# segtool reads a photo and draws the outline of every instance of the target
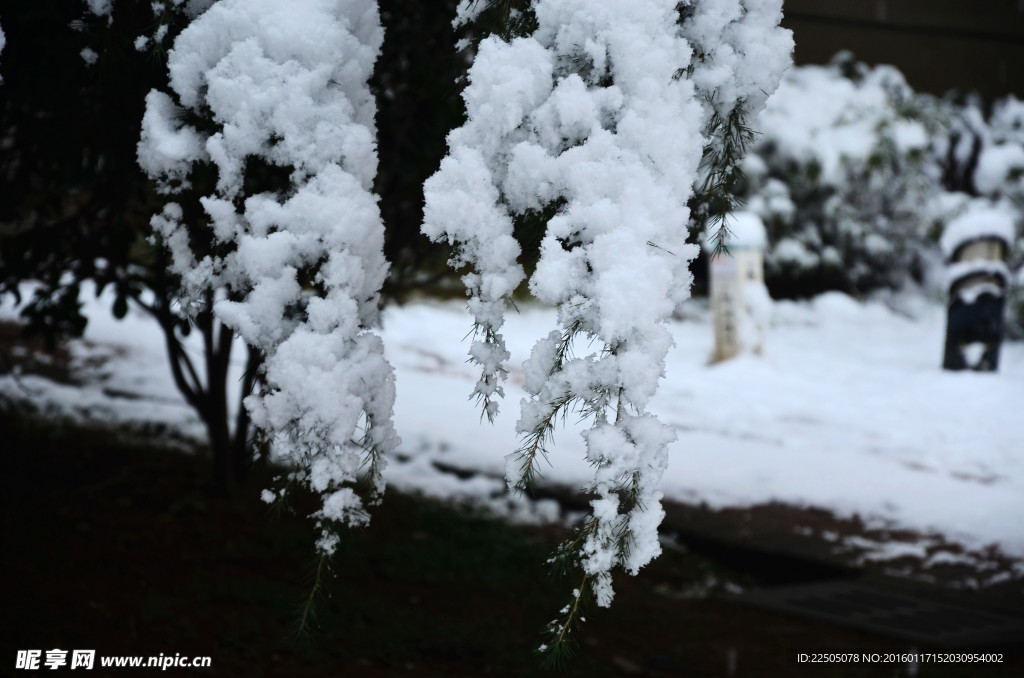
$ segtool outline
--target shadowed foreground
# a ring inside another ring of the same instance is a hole
[[[340,551],[319,616],[319,631],[308,643],[296,642],[291,632],[312,576],[312,531],[306,521],[292,517],[272,518],[257,498],[265,477],[231,498],[213,496],[209,460],[119,440],[110,432],[63,427],[10,414],[0,415],[4,582],[0,591],[1,674],[11,675],[17,649],[95,649],[98,655],[209,655],[211,669],[169,669],[162,675],[259,676],[482,676],[528,676],[540,673],[532,651],[540,642],[540,629],[566,599],[571,583],[550,581],[542,564],[563,532],[555,528],[515,528],[417,498],[389,493],[368,529],[353,533]],[[581,649],[564,674],[584,676],[903,676],[902,668],[881,665],[797,666],[795,652],[831,648],[906,651],[900,642],[744,607],[714,595],[725,588],[757,586],[759,573],[730,568],[693,552],[668,551],[637,578],[620,578],[613,608],[592,611],[582,631]],[[1002,665],[921,666],[918,676],[1024,676],[1023,654],[1010,648]],[[146,675],[147,670],[99,668],[87,675]]]

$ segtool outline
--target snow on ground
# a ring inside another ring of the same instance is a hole
[[[804,303],[776,302],[764,357],[747,356],[711,366],[712,337],[707,308],[693,301],[672,328],[676,343],[653,410],[678,431],[663,485],[666,498],[718,508],[753,505],[772,501],[831,510],[844,517],[856,514],[871,524],[937,534],[975,550],[994,544],[1007,555],[1024,558],[1024,343],[1004,343],[998,374],[953,373],[940,370],[945,309],[921,298],[903,297],[896,312],[879,302],[861,304],[835,292]],[[386,472],[393,487],[485,506],[517,519],[554,519],[558,509],[550,503],[533,504],[503,495],[504,456],[518,447],[514,434],[523,375],[513,368],[501,414],[490,426],[467,397],[478,377],[465,360],[471,319],[459,303],[421,303],[385,311],[383,336],[399,383],[395,422],[404,444]],[[138,311],[119,323],[108,315],[111,300],[83,294],[91,321],[84,339],[71,344],[73,374],[80,385],[57,384],[32,375],[0,377],[0,397],[31,399],[39,408],[86,420],[108,421],[153,430],[157,422],[186,437],[200,438],[202,427],[174,390],[159,330]],[[593,476],[576,431],[558,432],[543,481],[580,488]],[[555,326],[553,312],[527,307],[509,315],[505,332],[514,365],[520,365],[534,341]],[[15,315],[10,305],[0,307],[0,320]]]
[[[108,292],[97,300],[91,284],[85,283],[82,289],[83,312],[90,319],[83,339],[69,342],[71,383],[57,383],[32,374],[0,376],[0,399],[24,400],[39,411],[84,423],[101,422],[128,427],[141,432],[167,430],[177,436],[195,440],[202,439],[205,434],[203,425],[176,389],[171,375],[162,333],[158,325],[141,309],[131,307],[127,316],[121,321],[114,320],[110,312],[114,297]],[[5,300],[0,306],[0,321],[12,321],[18,319],[18,310]],[[198,336],[192,335],[188,348],[195,360],[200,360],[203,348]],[[23,298],[30,299],[33,287],[28,284],[21,289]]]
[[[817,507],[926,532],[934,531],[974,548],[997,542],[1005,552],[1024,556],[1024,528],[1020,521],[1024,497],[1024,344],[1005,343],[999,374],[951,373],[939,369],[945,321],[943,308],[920,300],[912,304],[911,318],[876,303],[862,305],[840,294],[827,294],[809,303],[778,302],[764,357],[744,357],[711,366],[712,338],[708,313],[693,303],[691,317],[673,326],[676,344],[669,356],[667,372],[653,409],[679,432],[662,485],[667,498],[725,508],[774,501]],[[504,455],[515,449],[514,430],[522,375],[512,372],[504,409],[493,427],[481,422],[467,396],[476,377],[462,361],[468,320],[456,306],[419,306],[391,310],[386,315],[386,338],[398,375],[399,392],[396,419],[407,448],[454,466],[502,474]],[[591,476],[578,435],[567,431],[557,435],[546,481],[581,487]],[[515,365],[524,359],[533,340],[554,325],[552,312],[527,311],[508,317],[507,334]]]

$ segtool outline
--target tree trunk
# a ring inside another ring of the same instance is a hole
[[[249,474],[253,465],[249,442],[250,420],[242,400],[252,392],[260,360],[259,353],[248,347],[246,366],[242,381],[242,390],[233,429],[229,420],[228,392],[227,383],[231,354],[235,336],[233,331],[218,321],[212,311],[213,301],[212,292],[206,296],[203,310],[197,315],[195,325],[201,334],[203,342],[204,379],[200,379],[200,374],[183,344],[178,328],[182,320],[171,311],[171,298],[165,280],[159,278],[153,289],[156,299],[151,305],[136,297],[135,301],[157,319],[163,331],[172,373],[176,386],[204,423],[212,456],[215,488],[220,494],[229,495]]]

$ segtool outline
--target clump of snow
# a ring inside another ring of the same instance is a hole
[[[781,0],[706,0],[702,2],[681,3],[682,18],[681,31],[696,52],[689,67],[692,80],[705,105],[724,115],[741,104],[749,122],[753,121],[779,86],[781,76],[789,69],[794,45],[792,32],[779,28],[783,4]]]
[[[1013,142],[1024,145],[1024,101],[1017,99],[1014,95],[1009,95],[994,103],[989,121],[992,137],[996,143],[1009,143]]]
[[[724,228],[727,236],[720,241],[728,248],[763,250],[767,244],[767,238],[764,223],[757,214],[747,211],[741,211],[728,215],[725,219],[710,226],[704,238],[704,248],[708,250],[713,249],[715,243],[719,241],[719,231]]]
[[[972,342],[963,347],[962,351],[964,356],[964,360],[969,368],[976,369],[980,363],[986,351],[989,350],[989,346],[981,342]]]
[[[842,546],[845,548],[864,552],[860,558],[860,562],[871,561],[887,561],[905,558],[912,558],[923,560],[927,557],[929,547],[933,544],[933,540],[926,537],[915,542],[892,541],[881,542],[855,535],[851,535],[843,539]]]
[[[200,163],[209,163],[217,170],[217,191],[200,199],[205,221],[186,223],[181,205],[170,202],[152,223],[171,255],[171,270],[182,279],[185,306],[200,307],[214,290],[216,316],[263,355],[261,392],[245,400],[250,416],[279,459],[295,466],[289,480],[305,484],[322,496],[320,548],[330,551],[334,524],[364,524],[368,518],[363,499],[350,486],[368,469],[377,495],[383,490],[383,458],[399,443],[391,422],[395,394],[393,371],[384,358],[381,339],[370,330],[378,323],[377,300],[388,268],[383,256],[383,229],[376,199],[370,192],[376,169],[374,102],[367,83],[384,37],[373,0],[303,0],[284,4],[271,0],[222,0],[194,21],[176,40],[168,62],[174,98],[158,91],[149,94],[139,149],[139,164],[169,193],[186,188],[190,172]],[[254,158],[288,172],[290,185],[286,190],[248,194],[242,180]],[[214,123],[213,132],[202,132],[187,122],[198,116]],[[212,241],[215,247],[203,248],[199,243]]]
[[[797,269],[806,270],[814,268],[820,261],[819,256],[812,252],[800,241],[794,238],[782,238],[775,245],[773,249],[773,257],[777,264],[784,266],[791,265]]]
[[[758,121],[763,136],[760,144],[771,143],[777,151],[802,163],[814,162],[820,169],[820,182],[836,185],[844,181],[844,163],[851,161],[866,161],[875,147],[880,124],[897,122],[898,118],[886,85],[896,80],[900,90],[908,89],[898,72],[890,68],[879,68],[869,71],[862,80],[856,81],[840,76],[833,66],[803,66],[789,71]],[[896,127],[906,135],[906,127]]]
[[[456,8],[456,15],[453,21],[453,26],[457,27],[469,24],[476,20],[481,13],[488,7],[490,0],[460,0]]]
[[[929,132],[920,121],[914,120],[901,119],[892,123],[890,132],[897,149],[902,153],[908,153],[914,151],[925,151],[930,144]]]
[[[1006,264],[1001,261],[980,260],[976,259],[952,263],[946,268],[946,283],[947,287],[970,276],[984,275],[998,280],[1004,288],[1010,279],[1010,272]],[[984,288],[975,289],[974,294],[980,294]],[[965,297],[966,302],[970,297]]]
[[[206,160],[205,140],[195,129],[179,122],[180,110],[169,95],[154,90],[147,95],[138,156],[140,167],[151,177],[155,178],[161,191],[169,193],[178,191],[189,186],[187,178],[194,162]],[[181,221],[180,211],[173,219]]]
[[[87,6],[90,12],[97,16],[109,16],[113,9],[113,0],[85,0]]]
[[[971,242],[987,238],[998,240],[1009,247],[1014,239],[1015,230],[1012,214],[1001,208],[980,206],[971,209],[964,214],[950,221],[943,232],[940,242],[944,255],[949,259],[962,247]]]
[[[983,149],[979,155],[974,175],[974,179],[977,189],[984,194],[997,194],[1004,185],[1014,178],[1020,179],[1024,174],[1024,145],[1017,143],[1006,143],[990,145]]]
[[[95,64],[98,60],[98,56],[97,52],[90,48],[86,47],[81,50],[80,54],[82,58],[86,65],[91,66]]]

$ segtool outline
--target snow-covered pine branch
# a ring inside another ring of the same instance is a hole
[[[743,175],[741,163],[756,134],[751,125],[778,86],[782,75],[790,64],[793,41],[790,31],[779,28],[782,15],[782,0],[696,0],[682,5],[681,32],[694,48],[695,55],[686,70],[705,109],[705,148],[693,208],[695,225],[699,229],[714,233],[714,251],[720,251],[728,237],[725,217],[740,205],[737,194]]]
[[[665,357],[672,340],[666,325],[676,307],[688,297],[692,280],[688,268],[697,248],[687,244],[688,201],[692,197],[711,119],[741,107],[748,116],[756,115],[788,65],[792,39],[778,27],[781,0],[699,0],[681,5],[674,0],[535,0],[531,7],[537,27],[531,34],[505,42],[494,35],[481,41],[463,94],[468,121],[449,135],[449,154],[425,186],[424,233],[454,247],[453,265],[472,267],[465,279],[477,333],[469,355],[483,370],[475,390],[489,416],[496,410],[509,355],[500,332],[507,299],[524,278],[516,226],[523,218],[543,215],[546,221],[537,267],[528,284],[536,299],[558,307],[559,328],[537,343],[524,367],[527,393],[517,428],[524,445],[508,458],[507,477],[512,488],[530,483],[559,417],[576,408],[588,418],[587,459],[595,467],[590,515],[576,537],[556,554],[582,568],[582,583],[559,620],[552,622],[550,651],[563,647],[579,615],[581,597],[591,591],[599,605],[608,606],[613,596],[611,573],[616,566],[634,574],[660,552],[657,529],[663,515],[658,487],[675,433],[646,409],[664,372]],[[464,16],[474,17],[473,4],[463,3]]]
[[[383,35],[375,0],[221,0],[179,35],[168,58],[172,93],[150,92],[139,147],[139,164],[174,199],[152,223],[170,254],[172,272],[182,280],[181,300],[187,307],[213,295],[215,315],[263,355],[261,392],[246,399],[246,407],[277,458],[294,466],[288,481],[307,486],[323,499],[316,517],[321,530],[318,548],[328,555],[336,545],[335,525],[366,523],[366,497],[355,490],[361,474],[369,473],[372,497],[384,489],[381,473],[385,455],[399,443],[393,428],[394,377],[379,337],[370,330],[378,321],[377,301],[388,267],[383,255],[383,226],[371,187],[376,170],[374,101],[367,83],[380,49]],[[251,188],[260,175],[278,176],[279,188]],[[195,178],[214,169],[215,185]]]

